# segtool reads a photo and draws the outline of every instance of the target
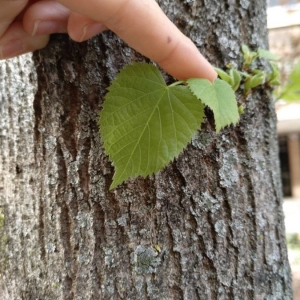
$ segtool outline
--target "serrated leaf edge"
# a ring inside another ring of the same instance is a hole
[[[213,113],[214,115],[215,125],[216,129],[216,133],[218,133],[223,129],[228,126],[233,125],[235,126],[237,123],[238,125],[239,119],[235,122],[230,122],[230,123],[220,127],[216,125],[215,113],[214,112],[212,108],[208,105],[203,102],[195,93],[190,87],[189,83],[187,86],[188,86],[193,94],[198,100],[202,102],[202,103],[205,107],[209,107]],[[225,80],[219,79],[220,80],[223,82],[225,82],[232,90],[232,88]],[[213,85],[213,83],[208,80],[204,79],[203,80],[207,81],[211,84]]]

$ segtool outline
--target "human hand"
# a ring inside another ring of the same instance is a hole
[[[0,14],[0,59],[13,57],[14,56],[42,48],[48,43],[49,38],[48,34],[41,35],[37,37],[33,37],[33,36],[24,31],[22,23],[23,15],[27,8],[34,4],[38,0],[0,0],[1,9]]]
[[[48,34],[60,32],[67,32],[74,41],[83,41],[107,29],[112,30],[133,48],[156,62],[166,71],[177,79],[185,79],[195,77],[206,78],[212,81],[218,76],[213,68],[201,54],[191,40],[182,34],[177,28],[165,15],[154,0],[63,0],[53,1],[23,0],[0,0],[5,3],[0,14],[0,58],[6,58],[43,48],[48,42]]]

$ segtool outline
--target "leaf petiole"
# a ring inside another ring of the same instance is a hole
[[[182,84],[186,84],[186,81],[184,80],[180,80],[182,81],[177,81],[169,85],[168,87],[172,87]]]

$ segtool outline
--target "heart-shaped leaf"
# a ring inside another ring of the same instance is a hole
[[[182,152],[196,132],[203,120],[204,112],[204,106],[191,92],[187,86],[167,86],[164,81],[158,69],[153,65],[142,63],[136,63],[127,67],[118,74],[116,79],[108,89],[99,122],[100,131],[105,151],[109,156],[115,168],[115,172],[111,189],[129,178],[140,176],[146,176],[158,172]]]

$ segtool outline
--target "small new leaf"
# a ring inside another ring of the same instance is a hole
[[[261,59],[262,58],[272,61],[277,60],[280,58],[271,52],[267,50],[259,48],[258,51],[258,55]]]
[[[239,115],[237,103],[234,92],[230,86],[224,80],[217,79],[212,83],[205,79],[199,79],[196,78],[192,79],[187,80],[188,85],[191,90],[196,96],[199,99],[213,111],[215,120],[216,132],[218,132],[223,128],[231,124],[237,124],[239,120]]]
[[[203,122],[204,112],[204,106],[191,92],[187,86],[167,86],[164,81],[159,71],[155,66],[144,63],[135,63],[122,70],[108,90],[99,121],[100,131],[105,151],[109,156],[115,168],[115,172],[111,189],[128,179],[140,176],[146,176],[158,172],[182,152]]]
[[[233,78],[226,72],[221,69],[214,67],[216,68],[214,68],[220,78],[225,81],[230,85],[232,86],[233,84]]]
[[[244,44],[243,43],[241,47],[242,51],[242,52],[244,56],[244,58],[248,56],[249,56],[250,52],[250,50],[248,46]]]
[[[245,109],[245,106],[244,105],[240,105],[239,107],[238,105],[238,111],[240,115],[244,113]]]
[[[258,53],[253,51],[250,51],[249,47],[244,44],[243,44],[241,48],[242,48],[243,55],[244,61],[244,68],[246,68],[247,69],[255,60],[258,56]]]
[[[245,86],[244,93],[247,95],[250,91],[252,89],[260,85],[264,84],[265,80],[265,75],[261,70],[260,72],[252,76],[247,78],[245,82]]]
[[[231,86],[234,91],[237,91],[240,85],[241,81],[241,75],[238,70],[234,69],[236,68],[231,68],[229,72],[230,76],[232,79],[233,84]]]
[[[272,86],[273,85],[280,85],[280,73],[279,69],[278,64],[273,61],[271,61],[270,64],[271,68],[271,72],[267,73],[266,75],[267,83]]]

